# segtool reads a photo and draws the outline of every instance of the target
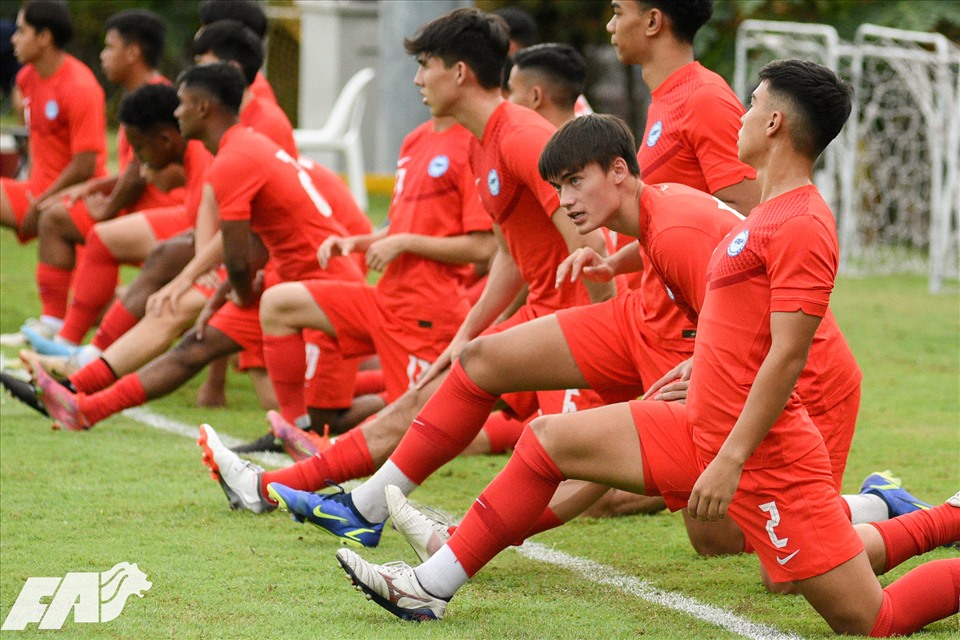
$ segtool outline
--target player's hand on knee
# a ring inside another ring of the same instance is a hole
[[[738,486],[742,469],[742,465],[731,462],[722,457],[722,453],[710,463],[697,480],[692,491],[688,504],[688,511],[691,517],[703,521],[717,521],[726,517],[727,509]]]

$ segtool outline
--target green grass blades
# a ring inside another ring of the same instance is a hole
[[[754,557],[697,558],[689,547],[679,516],[667,514],[606,520],[580,520],[537,537],[533,550],[504,552],[456,596],[443,622],[418,625],[399,621],[353,591],[333,557],[338,545],[329,537],[278,512],[262,516],[229,511],[225,498],[200,461],[200,450],[191,439],[115,416],[86,433],[52,432],[49,423],[4,394],[0,408],[0,618],[5,620],[29,577],[61,577],[70,572],[104,572],[120,562],[135,563],[153,585],[142,598],[130,597],[118,618],[101,624],[79,624],[68,612],[62,633],[71,638],[387,638],[729,638],[766,632],[814,638],[831,636],[828,627],[801,598],[770,596],[759,586]],[[863,477],[874,470],[892,469],[918,497],[938,503],[960,488],[958,457],[960,298],[954,293],[931,297],[921,277],[841,279],[832,306],[866,374],[860,422],[848,465],[845,488],[856,493]],[[267,428],[246,376],[230,372],[225,409],[197,409],[193,401],[200,378],[170,396],[150,404],[149,410],[193,427],[207,420],[222,434],[249,440]],[[33,277],[36,245],[19,246],[8,232],[0,235],[0,331],[10,332],[39,310]],[[506,461],[503,456],[460,459],[444,467],[415,494],[413,500],[460,515]],[[417,560],[398,534],[387,528],[379,548],[360,552],[372,561]],[[923,638],[956,638],[956,618],[930,626]],[[10,638],[49,637],[34,624]],[[884,585],[919,563],[915,559],[882,578]],[[697,604],[709,605],[712,622],[686,610]],[[661,591],[677,595],[675,609],[660,603]],[[542,561],[550,550],[564,554],[559,565]],[[956,551],[936,550],[925,559],[956,557]]]

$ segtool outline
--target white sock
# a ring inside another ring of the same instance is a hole
[[[406,496],[419,486],[405,476],[392,460],[388,459],[368,480],[350,492],[355,507],[360,514],[371,523],[377,523],[385,521],[389,514],[384,492],[387,485],[396,485]]]
[[[415,573],[422,587],[436,597],[449,600],[461,586],[468,582],[469,577],[449,546],[444,545],[429,559],[415,569]]]
[[[41,322],[54,329],[58,331],[63,327],[64,321],[63,319],[54,317],[49,315],[41,315],[39,319]]]
[[[853,524],[858,524],[883,521],[889,519],[889,509],[885,501],[881,498],[873,494],[865,493],[866,494],[842,495],[850,507]]]
[[[84,366],[100,358],[102,351],[91,344],[89,344],[82,347],[82,348],[76,357],[77,362],[80,366]]]

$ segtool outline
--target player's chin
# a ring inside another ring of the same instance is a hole
[[[582,235],[586,234],[596,229],[597,225],[584,213],[580,213],[576,214],[571,214],[567,216],[570,219],[578,233]]]

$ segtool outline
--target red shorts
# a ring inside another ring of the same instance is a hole
[[[861,397],[861,389],[859,385],[845,397],[821,414],[809,416],[823,437],[825,446],[829,455],[835,486],[838,491],[842,491],[842,482],[849,451],[854,434]]]
[[[239,307],[228,301],[213,315],[208,324],[215,328],[235,342],[243,349],[252,353],[254,357],[263,358],[262,351],[262,331],[259,318],[259,304],[255,304],[245,307]]]
[[[158,228],[150,224],[158,240],[166,239],[192,226],[186,216],[186,211],[181,198],[179,202],[173,192],[166,194],[149,184],[141,196],[130,206],[121,210],[117,217],[137,212],[147,213],[149,211],[173,211],[179,208],[182,212],[176,228],[169,227],[169,223],[164,220],[165,216],[158,219],[159,229],[163,232],[169,234],[162,236],[156,235]],[[71,220],[78,231],[85,237],[92,228],[98,221],[93,219],[84,200],[78,198],[68,210]]]
[[[640,314],[641,292],[633,290],[602,303],[560,310],[556,313],[559,324],[572,354],[584,378],[609,404],[638,398],[649,385],[658,380],[675,366],[692,355],[694,339],[690,337],[687,349],[676,349],[665,346],[646,332]]]
[[[599,394],[591,389],[568,389],[564,390],[528,391],[506,393],[501,396],[501,400],[507,405],[507,413],[520,420],[524,421],[540,415],[545,415],[574,412],[602,406],[606,404]],[[541,309],[526,304],[505,321],[487,329],[480,335],[490,335],[502,332],[512,327],[555,312],[551,309]]]
[[[18,240],[23,244],[36,236],[22,234],[19,229],[23,225],[23,221],[29,208],[31,199],[42,193],[42,189],[28,181],[17,181],[10,178],[0,178],[0,186],[8,198],[18,228],[17,233]]]
[[[781,582],[799,580],[820,575],[851,559],[863,550],[863,545],[843,509],[839,492],[834,484],[829,457],[825,447],[818,446],[797,460],[782,467],[744,470],[736,493],[728,511],[774,581]],[[650,495],[662,495],[671,512],[684,508],[697,478],[706,466],[702,453],[693,444],[684,404],[650,401],[638,401],[629,403],[640,440],[646,492]]]
[[[442,326],[430,322],[398,317],[384,308],[374,287],[365,284],[319,280],[311,280],[302,282],[329,320],[335,331],[336,339],[328,339],[346,358],[357,358],[374,354],[379,355],[388,402],[393,402],[412,386],[419,377],[435,360],[454,336],[462,318],[453,318]],[[345,379],[346,387],[338,390],[331,388],[327,392],[352,400],[355,375]]]
[[[158,242],[171,238],[193,227],[193,223],[187,214],[186,207],[182,205],[145,209],[139,211],[144,217]]]

